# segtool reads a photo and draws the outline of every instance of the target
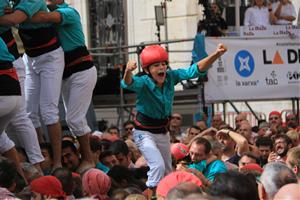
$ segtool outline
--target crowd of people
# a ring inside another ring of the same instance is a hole
[[[181,128],[183,118],[180,113],[173,113],[174,87],[180,81],[204,77],[212,64],[228,50],[224,44],[218,44],[214,52],[196,61],[190,67],[171,70],[167,66],[169,60],[167,51],[159,45],[151,45],[144,48],[140,56],[144,75],[133,75],[138,63],[132,60],[127,63],[121,87],[135,92],[137,96],[134,120],[124,123],[121,132],[117,126],[111,126],[103,132],[92,132],[88,125],[85,117],[96,81],[96,70],[85,44],[79,13],[62,0],[54,0],[8,1],[0,0],[0,190],[0,199],[77,199],[84,198],[105,200],[138,199],[232,199],[242,200],[300,199],[300,135],[299,116],[293,113],[286,115],[283,122],[281,112],[275,111],[271,112],[267,121],[261,121],[253,128],[244,113],[239,113],[236,117],[234,128],[225,123],[220,115],[214,115],[210,128],[204,114],[201,120],[192,125],[185,130]],[[70,134],[62,135],[58,114],[58,101],[62,94]],[[11,27],[16,25],[19,29],[19,34],[24,45],[25,53],[21,56],[18,51]],[[284,21],[290,19],[279,17],[284,4],[278,3],[274,16]],[[46,141],[42,134],[41,121],[46,125],[50,141]]]

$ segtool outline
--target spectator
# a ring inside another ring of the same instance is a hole
[[[276,18],[275,24],[278,25],[292,24],[292,23],[296,18],[296,12],[294,7],[291,1],[289,0],[279,0],[273,4],[273,11]]]
[[[128,121],[124,123],[123,126],[124,131],[123,138],[125,140],[133,140],[133,136],[134,122],[132,121]]]
[[[287,128],[294,129],[296,129],[298,125],[297,122],[296,115],[292,113],[291,113],[287,115],[286,118],[286,124]]]
[[[193,170],[200,178],[204,185],[210,185],[210,184],[218,173],[223,173],[227,171],[227,169],[224,163],[220,160],[215,159],[213,155],[211,153],[210,155],[211,149],[211,145],[208,140],[207,140],[203,138],[199,137],[194,139],[191,143],[189,151],[192,163],[188,165],[188,168],[193,169],[197,169],[195,170],[197,171]]]
[[[260,153],[259,162],[260,166],[262,167],[266,164],[268,163],[268,158],[270,153],[272,152],[273,148],[273,144],[272,140],[268,137],[259,137],[256,141],[256,145],[258,148]]]
[[[300,181],[300,147],[295,147],[291,149],[288,152],[287,156],[286,163],[289,168],[293,170],[293,171],[296,175],[298,179],[299,183]]]
[[[100,158],[100,162],[104,164],[106,167],[111,168],[116,165],[119,165],[119,161],[118,160],[114,154],[113,152],[106,150],[108,151],[103,151],[105,152],[101,153]]]
[[[195,136],[199,135],[201,131],[199,127],[194,125],[190,126],[187,130],[187,135],[184,141],[187,145]]]
[[[229,171],[227,172],[222,174],[218,174],[215,179],[211,186],[208,190],[208,194],[212,196],[225,196],[232,197],[237,200],[259,200],[258,191],[255,177],[251,174],[243,174],[239,172],[233,171]]]
[[[299,200],[300,198],[300,188],[299,184],[291,183],[292,184],[288,184],[280,188],[279,190],[274,197],[274,200]]]
[[[259,137],[267,137],[271,136],[272,132],[270,129],[270,126],[268,122],[264,121],[263,121],[259,123],[258,128],[258,132],[257,132]]]
[[[239,113],[235,118],[235,130],[238,130],[242,121],[247,120],[247,117],[245,113]]]
[[[73,195],[74,185],[73,181],[72,172],[69,170],[65,168],[58,168],[54,170],[52,174],[54,176],[59,180],[62,186],[63,190],[66,194],[67,196],[67,200],[71,200],[76,198]]]
[[[112,134],[110,135],[118,136],[116,137],[120,138],[120,131],[118,127],[113,125],[111,126],[107,129],[107,133]]]
[[[38,199],[57,198],[55,199],[61,200],[66,198],[66,194],[63,190],[61,182],[54,176],[43,176],[33,180],[30,184],[30,188],[33,193],[33,198]]]
[[[277,132],[275,133],[281,133],[282,129],[282,122],[281,113],[277,111],[272,111],[269,115],[269,120],[270,128],[275,131]]]
[[[242,155],[240,160],[239,161],[239,169],[240,171],[243,166],[244,168],[244,166],[252,163],[253,164],[258,164],[258,159],[255,155],[250,152],[246,152],[248,153],[245,153]]]
[[[217,140],[223,145],[223,148],[222,161],[231,163],[237,165],[241,155],[246,152],[249,151],[249,147],[248,142],[245,137],[235,132],[230,130],[225,130],[223,129],[219,131],[218,132],[216,136]]]
[[[286,133],[286,134],[292,141],[292,146],[295,147],[299,146],[300,142],[300,132],[299,132],[295,130],[291,130]]]
[[[273,163],[268,163],[264,168],[264,170],[260,178],[259,190],[260,199],[265,200],[263,199],[270,200],[268,199],[273,199],[275,195],[281,187],[290,183],[297,183],[297,178],[296,176],[291,169],[290,169],[284,164],[280,162],[271,162]]]
[[[89,197],[94,197],[98,199],[99,200],[108,200],[109,198],[107,194],[110,189],[111,185],[111,181],[109,177],[103,172],[101,170],[95,169],[92,168],[84,173],[82,179],[82,183],[84,191],[88,194]]]
[[[185,133],[181,130],[182,120],[182,115],[178,113],[173,113],[171,117],[169,131],[170,131],[171,143],[178,142],[182,141],[184,134]]]
[[[212,30],[210,35],[208,36],[222,36],[226,35],[227,25],[227,24],[223,17],[222,18],[222,13],[220,8],[218,4],[216,3],[212,3],[210,4],[211,12],[211,17],[210,21],[211,21],[213,25],[213,29],[217,29],[216,30]]]
[[[42,156],[43,154],[44,160],[41,164],[42,172],[43,170],[44,175],[50,175],[51,171],[52,171],[53,163],[53,154],[52,147],[50,143],[41,143],[40,145]]]
[[[238,130],[238,133],[245,137],[250,145],[253,145],[254,143],[254,137],[255,135],[253,134],[251,126],[249,122],[245,120],[246,121],[242,121],[240,124],[240,126]]]
[[[17,175],[17,171],[16,167],[14,163],[6,159],[4,159],[0,161],[0,199],[17,199],[13,193],[15,190],[16,184],[15,180]]]
[[[280,161],[285,162],[287,155],[287,153],[292,146],[292,142],[290,138],[287,135],[283,134],[278,134],[280,135],[276,135],[274,139],[274,148],[275,152],[271,152],[268,159],[268,162],[276,161]]]
[[[254,0],[254,5],[246,10],[244,20],[244,25],[247,26],[264,26],[271,25],[272,17],[272,10],[270,5],[267,6],[264,0]]]
[[[220,127],[223,123],[221,115],[217,114],[219,115],[214,115],[212,119],[212,127],[218,130],[219,130]]]
[[[118,141],[114,141],[110,146],[109,149],[115,156],[118,160],[119,161],[119,165],[130,168],[134,168],[134,165],[131,159],[128,146],[127,145],[124,141],[120,140],[116,140]]]
[[[74,144],[75,143],[73,143],[69,141],[63,141],[62,144],[62,163],[63,167],[65,167],[71,171],[74,172],[76,171],[80,164],[80,156],[78,151]]]
[[[166,200],[183,199],[185,197],[189,194],[193,193],[197,193],[202,194],[202,190],[201,187],[194,183],[190,182],[184,182],[177,184],[175,187],[168,191],[166,198]]]
[[[157,187],[157,195],[158,199],[165,198],[170,190],[177,186],[178,184],[183,183],[192,183],[199,187],[202,187],[203,183],[194,175],[190,173],[182,171],[175,171],[177,172],[173,172],[163,178],[159,183]]]
[[[96,168],[101,170],[102,171],[106,173],[109,171],[109,168],[100,162],[100,158],[102,150],[102,146],[98,138],[94,136],[91,136],[90,139],[90,147],[92,152],[93,160],[96,165]]]

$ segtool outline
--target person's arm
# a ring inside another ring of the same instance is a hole
[[[237,145],[237,153],[238,155],[242,155],[244,153],[249,151],[249,145],[247,139],[241,135],[233,131],[229,130],[221,129],[223,130],[218,131],[217,136],[217,137],[222,135],[220,134],[227,134]]]
[[[198,69],[200,72],[204,72],[207,71],[216,60],[227,51],[227,47],[223,44],[218,44],[217,48],[215,52],[211,54],[207,57],[201,60],[197,63]]]
[[[272,4],[270,1],[267,6],[268,8],[270,22],[271,24],[275,24],[277,20],[277,18],[274,13],[273,11]]]
[[[127,61],[129,62],[127,63],[124,75],[123,80],[127,85],[130,85],[132,82],[133,81],[132,76],[132,71],[134,71],[137,67],[136,61],[130,60],[131,61]]]
[[[24,12],[20,10],[17,10],[13,12],[14,13],[4,15],[0,17],[0,25],[9,26],[14,26],[21,23],[25,21],[28,17],[25,12]]]
[[[33,15],[33,16],[30,20],[30,22],[35,23],[50,23],[48,22],[56,23],[60,23],[62,19],[61,14],[58,12],[54,11],[52,12],[40,11]]]
[[[278,16],[277,19],[280,19],[292,22],[293,21],[296,19],[294,16]]]

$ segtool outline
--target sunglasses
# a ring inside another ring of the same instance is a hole
[[[133,130],[133,127],[128,127],[130,128],[125,128],[125,131],[129,131],[130,129],[130,131]]]
[[[172,116],[171,119],[175,119],[180,120],[183,118],[176,116]]]
[[[273,117],[269,118],[269,120],[276,120],[280,118],[278,117]]]

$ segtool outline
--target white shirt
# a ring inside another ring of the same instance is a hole
[[[245,13],[244,24],[246,26],[259,26],[264,25],[264,26],[272,24],[270,22],[270,20],[268,8],[264,6],[260,8],[256,6],[254,6],[249,8],[248,8]]]
[[[281,9],[280,16],[292,16],[296,18],[296,12],[294,7],[292,3],[288,3],[284,5],[282,5]],[[292,24],[292,22],[287,20],[282,19],[278,19],[280,20],[277,20],[275,24],[279,25]],[[277,7],[278,7],[280,2],[276,2],[272,4],[272,8],[274,13],[276,12]]]

